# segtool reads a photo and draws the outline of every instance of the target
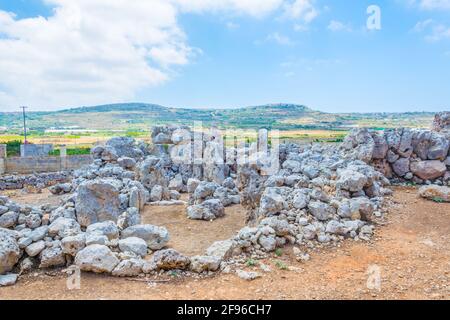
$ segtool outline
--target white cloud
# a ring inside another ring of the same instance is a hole
[[[435,42],[446,39],[450,39],[450,27],[440,23],[438,23],[431,19],[426,20],[418,22],[413,29],[414,32],[425,33],[425,39],[431,42]]]
[[[177,19],[180,12],[204,13],[209,12],[262,17],[282,7],[283,0],[156,0],[134,1],[131,6],[129,0],[42,0],[55,9],[49,18],[39,17],[19,19],[13,14],[0,10],[0,110],[16,110],[18,105],[28,105],[34,107],[51,108],[123,101],[134,99],[136,92],[169,81],[176,73],[177,67],[185,65],[201,50],[191,47]]]
[[[295,1],[284,4],[284,16],[293,19],[300,20],[307,24],[314,20],[318,16],[318,12],[314,4],[314,0],[295,0]]]
[[[340,21],[335,20],[331,20],[327,28],[331,31],[336,32],[342,31],[346,31],[348,32],[352,31],[352,28],[348,25]]]
[[[419,3],[419,7],[426,10],[446,10],[450,9],[450,0],[420,0]]]
[[[272,12],[280,7],[284,0],[168,0],[179,5],[182,11],[189,12],[195,12],[199,13],[206,12],[212,12],[227,11],[236,14],[241,14],[250,15],[256,17],[262,17]]]
[[[296,44],[287,36],[276,32],[272,32],[274,33],[271,33],[267,36],[266,41],[270,42],[274,42],[281,45],[286,45],[288,46]]]
[[[420,21],[418,22],[413,29],[416,32],[420,32],[424,31],[427,27],[435,23],[434,22],[432,19],[426,19],[428,20]]]
[[[226,24],[227,29],[231,30],[235,30],[239,28],[240,26],[240,25],[234,22],[230,21],[229,20]]]

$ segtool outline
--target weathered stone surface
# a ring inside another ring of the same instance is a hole
[[[150,196],[150,201],[155,202],[161,201],[163,198],[164,188],[160,185],[156,185],[151,189]]]
[[[392,168],[395,173],[399,176],[402,177],[406,175],[410,170],[410,160],[407,158],[399,158],[394,164],[393,162]]]
[[[14,266],[18,261],[20,257],[21,253],[18,243],[17,243],[15,234],[9,230],[0,228],[0,274],[3,274],[12,270]]]
[[[95,244],[87,247],[83,249],[76,255],[75,259],[75,263],[81,270],[85,271],[89,271],[97,273],[109,273],[113,271],[115,267],[119,264],[119,260],[107,246]]]
[[[116,266],[112,272],[113,277],[114,276],[123,277],[132,277],[137,276],[142,273],[142,268],[144,264],[144,261],[140,259],[135,259],[131,259],[123,260]]]
[[[236,273],[238,277],[242,279],[247,281],[251,281],[261,277],[261,276],[259,273],[251,271],[237,270],[236,269]]]
[[[65,257],[61,247],[59,246],[52,246],[54,247],[49,247],[44,249],[40,254],[40,263],[39,267],[42,268],[46,268],[64,266],[66,263]]]
[[[225,210],[223,205],[221,201],[217,199],[212,199],[205,201],[199,205],[195,205],[187,207],[187,214],[189,218],[199,220],[213,220],[217,218],[221,217],[225,215]]]
[[[61,241],[61,246],[64,253],[72,256],[76,256],[77,253],[85,247],[86,243],[86,239],[85,234],[77,234],[79,235],[64,237]]]
[[[311,201],[308,205],[309,210],[313,216],[317,218],[318,220],[323,221],[330,219],[330,218],[336,211],[333,207],[325,203],[318,201]]]
[[[231,257],[233,253],[234,247],[232,240],[225,240],[223,241],[218,241],[214,242],[211,246],[207,248],[206,253],[206,255],[210,256],[214,256],[220,258],[222,261]]]
[[[294,197],[293,202],[293,207],[297,209],[302,209],[306,208],[309,202],[310,198],[307,194],[301,192],[297,192]]]
[[[86,230],[86,233],[94,233],[102,235],[104,235],[110,240],[115,239],[119,237],[119,230],[116,224],[112,221],[103,221],[105,222],[100,222],[89,225]]]
[[[350,170],[343,170],[338,173],[339,174],[339,178],[337,182],[337,188],[343,189],[346,190],[353,192],[357,192],[363,189],[367,182],[367,177],[360,173],[356,171]]]
[[[435,117],[432,128],[433,128],[433,130],[440,132],[438,131],[450,130],[450,111],[446,111],[435,114]]]
[[[86,227],[93,223],[106,221],[110,220],[116,222],[118,217],[120,214],[120,207],[119,192],[115,186],[107,179],[96,180],[84,182],[78,187],[76,200],[75,204],[77,219],[80,225]]]
[[[419,195],[424,198],[431,200],[450,202],[450,187],[433,185],[428,185],[430,186],[424,186],[419,189]]]
[[[52,222],[48,228],[48,231],[49,235],[54,236],[58,235],[62,238],[79,234],[81,231],[80,225],[75,220],[68,218],[61,217]]]
[[[136,160],[132,158],[128,157],[120,157],[117,161],[120,166],[125,169],[134,169],[136,165]]]
[[[200,180],[192,178],[189,178],[187,182],[187,191],[190,193],[194,193],[199,184],[200,184]]]
[[[279,188],[267,188],[264,192],[261,197],[260,204],[260,213],[264,215],[268,214],[269,213],[276,213],[282,210],[286,207],[286,204]]]
[[[135,225],[139,225],[141,222],[141,216],[137,208],[133,207],[127,209],[124,213],[122,213],[118,219],[117,224],[118,227],[122,229],[126,229],[127,228]]]
[[[189,257],[183,255],[173,249],[167,249],[165,250],[160,250],[155,252],[151,259],[150,263],[155,265],[157,270],[166,270],[179,269],[184,270],[189,266],[190,262]]]
[[[169,240],[169,234],[166,228],[146,224],[148,225],[138,225],[132,226],[122,231],[121,238],[123,239],[131,237],[135,237],[140,238],[146,241],[148,246],[152,250],[157,250],[161,249],[166,245]]]
[[[372,158],[375,159],[382,159],[386,158],[388,150],[389,147],[385,138],[381,135],[376,134],[372,136],[375,144],[373,151]]]
[[[119,242],[119,247],[122,252],[131,252],[136,254],[144,258],[147,254],[147,245],[146,241],[140,238],[134,237],[128,237],[130,238],[121,239]]]
[[[6,275],[0,275],[0,287],[8,286],[12,286],[13,285],[17,282],[18,276],[17,274],[8,274]]]
[[[118,158],[125,157],[134,158],[134,159],[143,157],[143,153],[140,149],[136,144],[135,139],[128,137],[115,137],[108,140],[106,144],[106,149],[111,149]]]
[[[41,253],[45,248],[46,247],[45,243],[46,242],[42,240],[34,243],[33,243],[26,247],[25,251],[30,257],[34,257]]]
[[[0,216],[0,228],[9,228],[14,227],[17,222],[19,217],[19,213],[18,212],[10,211],[5,213]]]
[[[170,179],[169,185],[169,189],[171,190],[175,190],[179,192],[183,191],[184,187],[182,176],[181,174],[177,174],[171,181]]]
[[[108,237],[104,235],[97,233],[86,233],[86,246],[89,246],[94,244],[105,245],[108,243]]]
[[[431,161],[426,161],[412,162],[410,166],[411,170],[415,175],[424,180],[433,180],[440,177],[444,175],[446,171],[446,167],[444,163],[440,161],[436,160],[429,160]]]
[[[220,266],[221,260],[219,257],[211,256],[192,256],[191,259],[190,269],[195,272],[200,273],[206,271],[216,271],[218,270]]]

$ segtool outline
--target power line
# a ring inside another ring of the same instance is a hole
[[[23,114],[23,119],[24,135],[24,144],[27,144],[27,136],[26,119],[26,115],[25,110],[27,107],[25,106],[20,107],[22,108]]]

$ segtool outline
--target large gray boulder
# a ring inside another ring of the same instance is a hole
[[[195,205],[187,207],[187,214],[190,219],[201,220],[213,220],[217,218],[225,216],[225,211],[224,207],[222,203],[219,199],[211,199],[205,201],[199,205]]]
[[[121,238],[124,239],[131,237],[135,237],[140,238],[146,241],[148,246],[152,250],[159,250],[166,246],[169,240],[169,234],[166,228],[147,224],[143,225],[137,225],[126,228],[128,229],[123,230],[121,234]]]
[[[330,219],[332,215],[336,213],[336,209],[326,203],[318,201],[311,201],[308,205],[309,210],[313,216],[317,218],[318,220],[323,221]]]
[[[122,252],[131,252],[136,254],[144,258],[147,254],[147,245],[146,241],[140,238],[134,237],[128,237],[130,238],[121,239],[119,242],[119,247]]]
[[[424,180],[433,180],[443,176],[446,171],[446,166],[443,162],[436,160],[431,160],[427,161],[412,162],[410,166],[411,170],[415,175]]]
[[[77,253],[85,247],[86,241],[86,237],[84,233],[74,236],[70,236],[66,237],[61,240],[61,247],[64,253],[72,256],[76,256]]]
[[[0,274],[3,274],[12,270],[14,266],[18,261],[21,255],[20,249],[16,239],[16,235],[14,232],[7,229],[0,228]]]
[[[116,222],[121,212],[120,207],[119,191],[116,186],[107,179],[100,179],[91,181],[84,182],[77,188],[77,196],[75,201],[75,205],[77,220],[81,226],[87,227],[91,224],[110,220]]]
[[[50,236],[55,236],[57,235],[62,238],[79,234],[81,231],[80,224],[79,226],[78,222],[73,219],[61,217],[52,222],[48,228],[48,232]]]
[[[136,144],[134,139],[130,137],[115,137],[107,141],[106,146],[107,149],[111,149],[115,154],[118,158],[123,157],[127,157],[136,159],[137,158],[142,158],[144,154],[140,148]]]
[[[17,223],[18,222],[19,214],[18,212],[10,211],[5,213],[0,216],[0,228],[10,228],[14,227]]]
[[[133,207],[130,207],[123,213],[119,217],[116,225],[122,229],[125,229],[132,226],[137,225],[141,223],[141,216],[137,208]]]
[[[159,158],[154,156],[148,156],[145,160],[140,163],[138,167],[138,174],[139,180],[142,184],[147,190],[151,190],[154,186],[159,185],[167,188],[169,182],[167,177],[165,173],[165,161],[163,158]]]
[[[40,254],[40,263],[39,267],[42,268],[46,268],[64,266],[66,263],[65,256],[61,247],[59,246],[52,246],[54,247],[49,247],[43,250]]]
[[[113,271],[115,267],[119,264],[119,260],[108,247],[104,245],[95,244],[87,247],[78,252],[75,258],[75,263],[81,270],[85,271],[89,271],[97,273],[109,273]]]
[[[393,171],[399,176],[402,177],[406,175],[410,170],[410,162],[409,158],[399,158],[392,166]]]
[[[206,253],[207,256],[211,256],[220,258],[222,260],[230,258],[233,254],[233,251],[235,247],[233,241],[231,240],[225,240],[221,241],[218,241],[214,242],[211,246],[207,248]]]
[[[144,264],[144,260],[138,259],[133,258],[131,259],[123,260],[116,266],[112,272],[113,277],[114,276],[123,277],[132,277],[137,276],[142,273],[142,268]]]
[[[450,130],[450,111],[446,111],[435,114],[435,118],[433,124],[433,130],[440,132],[441,131]]]
[[[276,213],[284,209],[287,205],[282,195],[282,189],[274,187],[275,188],[266,188],[264,192],[261,197],[260,204],[260,214],[265,215],[272,213]]]
[[[345,169],[347,170],[342,170],[338,172],[338,176],[339,178],[336,185],[337,188],[340,189],[346,190],[352,192],[358,192],[362,190],[368,181],[367,177],[364,175],[356,171],[352,170],[349,170]]]
[[[106,222],[101,222],[93,224],[88,226],[86,230],[86,233],[94,233],[102,235],[104,235],[110,240],[115,239],[119,237],[119,230],[116,224],[112,221],[104,221]]]
[[[182,270],[186,269],[189,265],[190,261],[189,257],[185,256],[173,249],[168,249],[164,250],[160,250],[154,253],[149,263],[154,266],[156,270],[169,270],[178,269]]]
[[[419,189],[419,195],[424,198],[431,200],[434,200],[446,202],[450,202],[450,189],[449,187],[433,185],[428,185],[430,186],[424,186]]]
[[[219,257],[211,256],[192,256],[191,259],[190,269],[195,272],[200,273],[206,271],[216,271],[218,270],[220,266],[221,260]]]

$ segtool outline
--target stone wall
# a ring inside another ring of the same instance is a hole
[[[384,174],[387,178],[400,181],[410,181],[419,184],[429,183],[444,184],[450,184],[450,132],[444,130],[439,132],[432,130],[401,128],[397,129],[392,129],[379,132],[365,129],[357,129],[352,131],[345,139],[342,146],[351,155],[357,155],[358,158],[372,165]]]
[[[11,190],[20,189],[28,187],[32,187],[39,188],[48,187],[56,184],[61,183],[67,182],[71,180],[71,175],[69,171],[63,172],[41,173],[23,175],[4,175],[0,176],[0,190]]]
[[[82,166],[90,164],[93,160],[91,155],[73,155],[75,156],[59,157],[51,157],[47,156],[43,157],[12,157],[4,158],[4,173],[10,173],[25,174],[37,172],[54,172],[66,170],[74,170],[82,167]]]
[[[20,147],[20,151],[21,157],[29,157],[44,156],[48,156],[49,152],[53,151],[53,145],[51,144],[22,144]]]

